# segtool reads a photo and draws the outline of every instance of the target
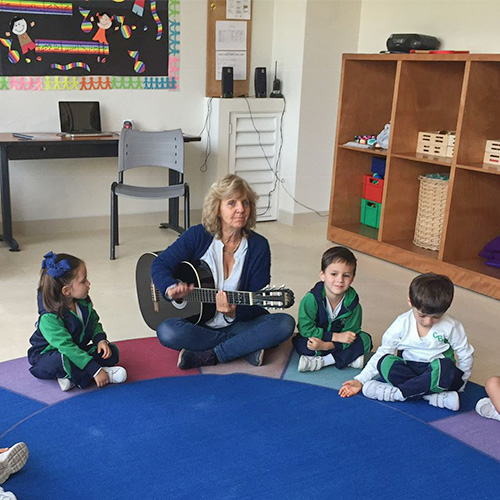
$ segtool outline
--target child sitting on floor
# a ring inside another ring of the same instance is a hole
[[[362,368],[364,364],[364,355],[372,349],[371,336],[361,330],[362,312],[357,293],[351,286],[355,275],[357,262],[353,253],[345,247],[336,246],[329,249],[322,255],[320,281],[305,295],[300,304],[298,319],[298,333],[293,340],[293,344],[300,357],[298,367],[299,372],[314,371],[333,364],[340,369],[349,366],[356,368]]]
[[[489,397],[480,399],[476,405],[476,410],[478,414],[486,418],[494,419],[500,421],[500,376],[493,376],[488,379],[485,385],[486,391]]]
[[[470,376],[473,363],[473,348],[469,344],[462,324],[446,313],[452,302],[454,293],[454,286],[450,279],[446,276],[429,273],[418,276],[411,282],[408,301],[411,309],[398,317],[383,335],[381,345],[360,374],[353,380],[345,381],[339,392],[340,396],[349,397],[362,391],[366,397],[383,401],[402,401],[420,398],[426,399],[430,405],[455,411],[459,410],[459,397],[457,391],[462,391]],[[373,380],[377,375],[381,376],[385,382]],[[455,359],[455,352],[458,357],[458,364]]]
[[[36,330],[29,341],[32,345],[28,352],[28,359],[31,365],[30,372],[36,377],[42,379],[57,379],[61,389],[67,391],[76,385],[82,388],[89,386],[93,381],[99,388],[109,383],[120,383],[126,381],[127,375],[125,368],[116,365],[119,359],[119,353],[116,345],[109,343],[89,296],[90,285],[85,264],[82,260],[67,254],[54,254],[50,252],[44,256],[38,291],[39,318],[36,324]]]

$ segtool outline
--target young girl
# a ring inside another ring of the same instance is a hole
[[[76,385],[84,389],[94,381],[98,388],[110,383],[123,383],[128,375],[123,367],[115,366],[119,359],[118,347],[108,342],[96,312],[88,295],[90,287],[85,264],[82,260],[67,254],[55,254],[50,252],[44,256],[38,290],[38,299],[39,317],[36,330],[29,341],[32,345],[28,352],[28,359],[31,365],[30,372],[36,377],[42,379],[57,379],[62,390],[67,391]]]
[[[486,418],[495,419],[500,421],[500,376],[493,376],[488,379],[485,385],[486,391],[489,397],[480,399],[476,405],[476,410],[478,414]]]

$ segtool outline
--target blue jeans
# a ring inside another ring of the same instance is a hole
[[[160,324],[157,330],[157,335],[161,344],[167,347],[178,350],[185,348],[190,350],[199,351],[213,349],[219,362],[225,363],[259,350],[277,346],[291,337],[295,328],[295,319],[286,313],[274,313],[272,314],[264,314],[249,321],[237,321],[223,328],[215,329],[200,325],[195,325],[181,318],[174,318],[166,320]]]

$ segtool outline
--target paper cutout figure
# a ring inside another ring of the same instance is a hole
[[[36,51],[36,44],[28,34],[28,23],[26,19],[22,17],[16,16],[11,20],[10,26],[11,32],[6,32],[7,37],[8,36],[15,35],[17,36],[21,49],[23,55],[25,55],[30,51]],[[29,25],[31,28],[35,26],[35,22],[33,20]],[[31,62],[30,58],[26,57],[26,62]],[[40,61],[42,59],[39,55],[36,59]]]
[[[106,31],[110,29],[113,25],[113,16],[111,16],[106,12],[103,11],[96,14],[98,21],[97,23],[98,29],[94,36],[92,40],[106,46],[110,46],[109,45],[106,35]],[[98,56],[97,60],[102,63],[106,63],[106,57]],[[119,30],[119,26],[115,26],[115,30]],[[95,20],[91,16],[91,21]]]

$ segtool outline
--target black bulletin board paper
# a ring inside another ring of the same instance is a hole
[[[168,76],[169,50],[169,35],[168,0],[131,0],[115,1],[111,0],[71,1],[12,1],[4,2],[0,0],[0,76],[77,76],[100,75],[133,76]]]

